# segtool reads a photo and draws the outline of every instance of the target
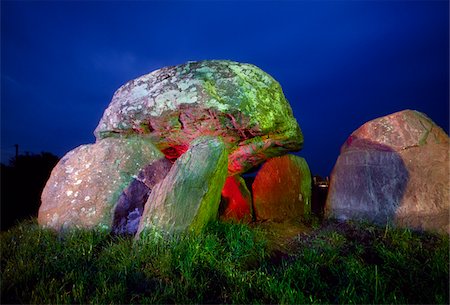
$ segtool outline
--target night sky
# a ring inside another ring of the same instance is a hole
[[[303,132],[305,140],[304,149],[298,154],[306,158],[313,174],[328,175],[335,163],[341,146],[352,132],[368,120],[405,109],[414,109],[424,112],[448,133],[449,127],[449,1],[304,1],[154,2],[61,2],[1,1],[1,162],[6,163],[14,154],[14,144],[20,144],[20,153],[48,151],[60,156],[80,145],[94,142],[93,132],[116,89],[129,80],[164,66],[180,64],[190,60],[225,59],[255,64],[279,81]]]

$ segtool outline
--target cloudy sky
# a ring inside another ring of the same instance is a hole
[[[14,153],[14,144],[19,144],[20,151],[34,153],[48,151],[60,156],[79,145],[94,142],[93,132],[115,90],[129,80],[164,66],[180,64],[190,60],[225,59],[255,64],[279,81],[305,136],[304,149],[298,154],[306,158],[314,174],[328,175],[336,160],[341,146],[352,131],[368,120],[405,109],[415,109],[427,114],[448,133],[449,119],[449,1],[197,1],[139,1],[135,2],[83,1],[1,1],[1,161],[5,164]]]

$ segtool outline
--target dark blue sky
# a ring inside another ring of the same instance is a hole
[[[152,2],[61,2],[1,1],[1,160],[5,163],[14,153],[14,144],[18,143],[22,152],[50,151],[60,156],[79,145],[94,142],[93,131],[116,89],[129,80],[164,66],[184,63],[189,60],[226,59],[255,64],[279,81],[305,136],[304,149],[298,154],[306,158],[314,174],[328,175],[336,161],[340,147],[352,131],[368,120],[407,108],[421,111],[427,114],[448,133],[449,125],[449,1],[306,1]]]

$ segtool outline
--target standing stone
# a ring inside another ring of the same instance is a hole
[[[210,221],[217,217],[221,194],[227,174],[227,152],[221,138],[205,136],[194,141],[191,146],[182,156],[178,158],[165,178],[155,186],[147,201],[139,227],[137,237],[148,229],[157,229],[167,233],[180,232],[187,230],[198,232]]]
[[[55,167],[42,193],[42,203],[39,210],[38,219],[39,224],[58,230],[73,228],[98,228],[111,230],[114,212],[120,195],[138,173],[147,165],[165,157],[149,140],[133,136],[128,137],[102,139],[94,144],[81,146],[66,154]]]
[[[249,191],[243,178],[237,175],[227,178],[223,189],[221,194],[222,198],[219,210],[220,220],[232,220],[246,222],[251,222],[253,217],[252,206],[252,197],[250,191]]]
[[[450,202],[449,193],[449,139],[447,134],[423,113],[410,110],[404,110],[366,123],[351,134],[341,149],[341,153],[332,172],[326,208],[326,216],[341,219],[362,219],[381,224],[391,223],[402,227],[450,232],[449,219]]]
[[[311,213],[311,174],[305,159],[294,155],[285,155],[285,156],[273,158],[264,163],[261,169],[260,169],[252,186],[254,207],[257,220],[271,220],[277,222],[282,222],[290,220],[299,220]]]
[[[95,131],[96,139],[100,139],[121,134],[140,134],[151,139],[167,158],[175,160],[189,148],[192,141],[203,135],[221,136],[229,153],[228,171],[230,175],[242,173],[271,157],[281,155],[287,152],[300,150],[303,144],[303,135],[278,82],[269,75],[253,65],[221,60],[212,61],[190,62],[176,66],[163,68],[128,82],[116,91],[109,106],[105,111]]]

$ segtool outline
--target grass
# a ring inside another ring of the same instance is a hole
[[[202,234],[165,237],[154,232],[135,242],[132,238],[113,236],[107,233],[88,231],[73,231],[61,236],[40,227],[33,220],[24,222],[1,234],[1,303],[122,303],[350,303],[449,303],[449,239],[447,235],[437,235],[387,227],[383,228],[361,223],[340,223],[328,221],[316,226],[307,233],[298,234],[287,243],[283,241],[277,248],[273,233],[267,234],[270,226],[264,225],[250,227],[242,224],[211,223]]]

